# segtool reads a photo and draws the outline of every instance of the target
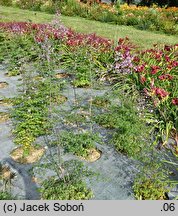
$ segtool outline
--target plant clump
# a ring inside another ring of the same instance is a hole
[[[89,157],[91,148],[92,149],[95,148],[95,143],[100,141],[99,137],[95,134],[93,134],[86,132],[80,133],[76,133],[64,131],[63,134],[61,131],[60,138],[60,143],[64,148],[65,152],[70,152],[77,155],[77,156],[81,156],[85,158]]]
[[[66,175],[65,175],[61,178],[52,177],[48,179],[44,180],[44,181],[41,186],[40,190],[42,198],[42,199],[55,200],[85,200],[89,199],[93,197],[93,193],[92,192],[87,186],[83,179],[92,175],[93,175],[93,173],[84,167],[82,163],[78,161],[72,160],[73,161],[68,161],[64,162],[63,167],[64,170],[66,170]]]

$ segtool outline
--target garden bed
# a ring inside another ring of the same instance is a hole
[[[1,90],[6,98],[14,97],[10,117],[13,124],[9,126],[4,122],[4,127],[13,128],[11,138],[2,135],[2,145],[7,151],[2,156],[1,161],[17,171],[19,182],[24,182],[22,189],[17,182],[13,193],[19,193],[23,198],[30,199],[40,198],[45,199],[135,199],[165,199],[171,187],[169,172],[177,172],[165,164],[170,163],[177,163],[175,155],[165,162],[161,157],[170,137],[177,143],[177,84],[177,45],[173,46],[166,45],[162,48],[156,47],[150,50],[140,51],[127,39],[119,39],[117,47],[107,39],[99,37],[94,34],[86,35],[77,33],[65,27],[60,23],[54,24],[37,24],[20,22],[22,23],[0,23],[3,33],[1,34],[4,57],[7,64],[1,71],[2,80],[10,80],[8,88]],[[21,73],[20,78],[15,76],[6,77],[7,70],[11,72],[14,67]],[[90,155],[94,151],[96,157]],[[169,73],[164,72],[168,67]],[[19,146],[11,153],[15,146]],[[32,192],[27,193],[31,187]],[[37,183],[34,179],[38,179]],[[38,192],[34,192],[38,188]]]

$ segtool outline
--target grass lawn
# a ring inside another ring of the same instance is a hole
[[[78,17],[72,17],[62,16],[61,19],[64,24],[68,27],[70,27],[78,32],[89,33],[95,32],[98,35],[117,41],[118,38],[128,36],[132,42],[138,45],[142,48],[148,48],[157,43],[160,44],[173,44],[178,43],[178,39],[177,36],[171,36],[160,33],[156,33],[147,31],[138,30],[133,27],[129,26],[123,26],[111,24],[103,23],[97,21],[93,21]],[[46,23],[52,20],[54,15],[41,12],[37,12],[15,8],[9,7],[0,6],[0,21],[2,22],[7,21],[5,22],[12,21],[29,21],[41,23]]]

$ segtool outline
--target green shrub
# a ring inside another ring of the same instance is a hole
[[[56,6],[53,2],[52,0],[49,0],[47,1],[43,4],[40,5],[40,11],[42,11],[53,14],[56,12]]]
[[[87,186],[83,179],[84,178],[88,177],[94,174],[94,173],[86,169],[82,163],[78,161],[73,160],[71,161],[66,161],[63,165],[64,170],[65,170],[67,175],[60,179],[56,177],[52,177],[43,181],[40,189],[41,195],[43,199],[52,200],[84,200],[89,199],[93,197],[93,193],[92,192]]]
[[[14,197],[8,192],[6,192],[0,191],[0,200],[13,200],[16,198]]]
[[[88,8],[86,7],[82,7],[80,3],[74,0],[67,0],[63,1],[59,1],[55,3],[56,7],[59,8],[61,13],[67,16],[78,16],[85,17],[86,19],[88,12]]]
[[[63,133],[60,133],[60,142],[61,146],[63,146],[65,151],[73,153],[79,156],[87,157],[88,155],[88,150],[95,147],[95,143],[98,141],[100,141],[97,135],[96,134],[86,133],[82,133],[76,134],[72,132],[68,132],[64,131]]]
[[[139,24],[139,20],[137,16],[130,16],[129,18],[128,16],[126,20],[125,18],[125,24],[129,26],[135,26]]]
[[[167,199],[166,194],[171,189],[168,189],[168,183],[165,176],[164,172],[158,169],[158,165],[149,164],[149,168],[145,166],[139,174],[135,177],[133,188],[136,199],[141,200],[163,200]]]
[[[106,22],[115,23],[117,19],[117,17],[114,13],[107,11],[102,11],[102,13],[100,14],[98,14],[98,18],[95,19],[102,22]]]
[[[163,21],[162,19],[162,23],[160,20],[160,26],[161,26],[160,30],[163,31],[163,32],[171,35],[172,34],[177,34],[178,33],[178,29],[176,29],[176,27],[175,23],[169,20],[165,20]]]
[[[43,0],[20,0],[16,1],[15,5],[19,7],[20,8],[24,9],[28,9],[36,11],[39,11],[42,4],[43,4]]]
[[[96,96],[92,102],[93,105],[99,107],[104,107],[104,108],[109,106],[111,103],[109,99],[105,97],[100,96]]]
[[[135,107],[134,103],[131,99],[127,99],[131,101],[130,102],[126,101],[123,102],[121,106],[110,105],[105,112],[98,115],[92,118],[98,123],[98,124],[106,128],[113,129],[112,138],[109,142],[114,145],[118,151],[119,151],[131,157],[136,158],[138,159],[143,149],[147,150],[147,146],[150,141],[149,134],[149,128],[146,124],[143,118],[141,120]]]
[[[80,180],[81,181],[71,183],[65,182],[62,180],[56,180],[56,179],[52,177],[49,179],[44,181],[42,185],[41,194],[42,192],[42,198],[46,200],[85,200],[91,198],[93,195],[91,191],[92,190],[87,189],[86,184],[84,182]],[[70,176],[69,177],[70,179]]]
[[[0,0],[0,5],[7,6],[12,6],[12,0]]]

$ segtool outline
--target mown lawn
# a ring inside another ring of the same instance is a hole
[[[160,33],[156,33],[147,31],[141,31],[129,26],[122,26],[104,23],[99,22],[97,21],[93,21],[78,17],[70,17],[61,15],[62,22],[68,27],[72,28],[78,32],[88,33],[92,33],[94,32],[98,35],[117,41],[118,38],[128,36],[132,42],[138,45],[142,48],[148,48],[157,43],[160,44],[174,44],[178,42],[177,36],[171,36]],[[15,8],[9,7],[0,6],[0,22],[17,21],[28,21],[40,23],[45,23],[49,22],[53,19],[54,15],[41,12],[37,12]]]

